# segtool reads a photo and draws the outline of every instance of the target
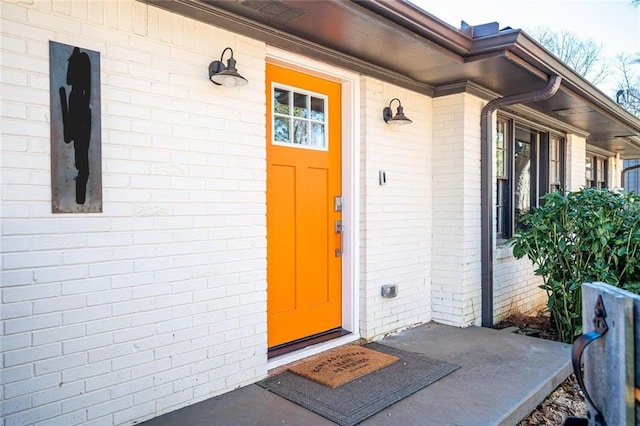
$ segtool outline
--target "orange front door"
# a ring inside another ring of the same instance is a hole
[[[341,214],[334,198],[341,195],[341,87],[339,83],[269,64],[266,69],[267,87],[267,210],[268,347],[273,347],[340,327],[342,323],[341,244],[341,234],[337,232],[341,219]]]

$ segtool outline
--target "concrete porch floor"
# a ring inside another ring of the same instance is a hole
[[[433,323],[429,323],[383,339],[379,343],[453,363],[462,367],[446,377],[385,409],[360,424],[364,426],[400,425],[404,426],[449,425],[514,425],[526,416],[571,373],[571,345],[480,327],[459,328]],[[155,418],[142,424],[146,426],[262,426],[289,425],[312,426],[333,425],[334,423],[254,384],[239,389]]]

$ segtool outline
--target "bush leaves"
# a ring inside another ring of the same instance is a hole
[[[553,321],[561,339],[569,344],[582,333],[581,304],[581,285],[586,282],[601,281],[637,293],[640,288],[640,204],[633,194],[585,188],[579,191],[566,193],[556,192],[543,195],[542,206],[534,209],[520,218],[518,233],[510,241],[513,245],[513,253],[516,258],[528,257],[537,268],[535,273],[543,277],[543,288],[548,294],[548,305]]]

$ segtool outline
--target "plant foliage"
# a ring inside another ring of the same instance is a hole
[[[548,306],[555,327],[563,341],[570,343],[582,333],[581,320],[581,285],[586,282],[601,281],[638,294],[640,289],[640,203],[634,194],[586,188],[579,191],[566,193],[556,192],[543,196],[542,206],[524,215],[518,233],[510,240],[513,244],[513,253],[516,258],[528,257],[536,268],[535,273],[543,277],[543,288],[548,296]]]

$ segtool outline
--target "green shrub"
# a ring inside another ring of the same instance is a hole
[[[544,195],[541,206],[522,216],[517,233],[510,241],[513,245],[513,253],[516,258],[528,257],[536,267],[535,274],[543,277],[543,289],[547,292],[549,309],[553,323],[563,341],[570,343],[582,333],[581,320],[581,285],[586,282],[600,281],[638,293],[640,288],[640,204],[636,195],[588,188],[565,194],[557,192]]]

